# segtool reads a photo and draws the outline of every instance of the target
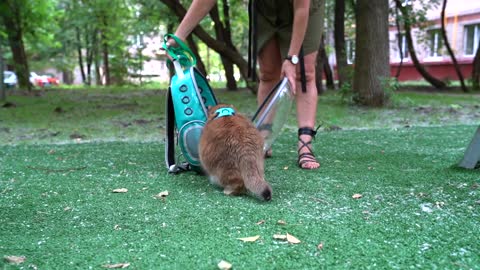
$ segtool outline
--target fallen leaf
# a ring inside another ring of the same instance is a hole
[[[317,249],[322,250],[324,246],[322,241],[321,243],[317,245]]]
[[[167,191],[163,191],[155,195],[153,196],[158,199],[167,197],[169,194],[169,192]]]
[[[67,207],[64,208],[64,211],[68,211],[72,210],[72,208],[67,206]]]
[[[128,189],[124,188],[117,188],[119,189],[115,189],[111,192],[116,193],[124,193],[128,192]]]
[[[120,228],[121,230],[120,225],[117,224],[114,226],[114,230],[120,230]]]
[[[274,239],[281,240],[285,240],[287,239],[287,235],[275,234],[273,236]]]
[[[116,264],[106,264],[102,266],[105,268],[113,269],[116,268],[126,268],[130,266],[130,263],[118,263]]]
[[[55,151],[56,150],[52,149],[48,151],[48,155],[49,153],[50,155],[55,153]]]
[[[288,170],[288,166],[286,166],[282,169],[287,170]]]
[[[358,199],[362,198],[362,195],[357,193],[358,194],[353,194],[352,197],[354,199]]]
[[[25,262],[26,259],[25,256],[4,256],[4,260],[9,263],[14,264],[20,264],[24,262]]]
[[[288,242],[293,244],[297,244],[301,242],[300,240],[293,236],[287,233],[286,236]]]
[[[277,223],[277,224],[282,225],[286,225],[287,223],[286,222],[282,220],[278,220]]]
[[[265,220],[261,220],[259,221],[255,224],[260,225],[265,223]]]
[[[223,260],[218,263],[218,268],[222,270],[228,270],[232,268],[232,264],[226,261]]]
[[[254,242],[260,238],[260,235],[255,236],[242,238],[237,238],[237,239],[242,241],[245,242]]]

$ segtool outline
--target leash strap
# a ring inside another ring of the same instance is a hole
[[[184,171],[188,171],[191,169],[189,164],[186,162],[177,164],[175,158],[175,116],[174,112],[173,101],[170,89],[170,87],[167,92],[166,113],[166,126],[165,159],[168,170],[169,173],[176,174]]]
[[[172,168],[175,164],[175,139],[174,141],[175,133],[175,118],[174,113],[173,102],[170,87],[167,92],[166,113],[166,132],[165,155],[165,160],[168,169]]]
[[[166,34],[164,37],[164,41],[162,47],[167,53],[174,61],[178,61],[181,65],[183,67],[186,69],[196,65],[196,58],[194,54],[190,49],[181,39],[176,36],[172,34]],[[171,38],[176,42],[178,46],[171,46],[167,45],[167,41]]]
[[[300,52],[300,68],[301,78],[302,92],[305,93],[307,92],[306,85],[306,74],[305,67],[304,54],[304,50],[302,45]]]

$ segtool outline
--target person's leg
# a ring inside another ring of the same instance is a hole
[[[257,103],[259,107],[268,95],[271,89],[277,84],[280,79],[280,75],[282,63],[282,60],[278,43],[275,37],[274,37],[267,41],[261,50],[258,55],[259,73],[259,86],[257,96]],[[270,148],[265,154],[266,157],[269,157],[273,154]],[[262,131],[260,126],[260,131],[266,135],[272,131],[267,129]]]
[[[299,129],[307,127],[313,130],[315,129],[315,124],[317,105],[317,101],[318,95],[315,80],[315,64],[317,55],[317,51],[304,56],[306,81],[306,86],[307,92],[303,94],[301,84],[301,75],[297,72],[296,101],[297,121]],[[299,164],[302,168],[309,169],[314,169],[320,167],[320,163],[311,155],[304,155],[307,153],[312,153],[310,147],[301,147],[304,145],[300,140],[308,144],[313,138],[313,136],[307,134],[303,134],[299,136],[298,148],[299,150]],[[296,68],[300,71],[300,66]]]
[[[259,106],[267,96],[269,92],[276,84],[280,79],[280,74],[281,70],[282,62],[281,56],[278,44],[274,37],[267,42],[259,53],[258,57],[259,71],[259,85],[257,97],[257,102]]]

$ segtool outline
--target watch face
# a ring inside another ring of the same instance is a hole
[[[299,60],[298,56],[294,55],[291,57],[291,61],[293,64],[297,64],[299,61]]]

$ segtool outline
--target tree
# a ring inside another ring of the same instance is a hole
[[[472,84],[474,89],[476,90],[480,90],[480,40],[479,38],[479,43],[477,49],[474,59],[473,63],[472,78]]]
[[[6,99],[6,95],[5,84],[3,83],[4,79],[4,62],[3,53],[2,44],[0,44],[0,101],[5,101]]]
[[[335,52],[337,67],[338,84],[340,88],[343,84],[343,83],[348,81],[348,67],[346,51],[345,46],[345,0],[335,0],[334,17],[334,34],[335,48]]]
[[[8,37],[9,44],[13,57],[14,65],[14,69],[17,75],[20,88],[31,90],[31,85],[29,81],[29,69],[27,56],[25,51],[24,36],[24,21],[23,10],[27,8],[27,2],[23,0],[6,0],[1,2],[0,7],[0,17],[2,18]]]
[[[438,89],[447,87],[445,83],[437,79],[427,72],[427,71],[419,61],[414,47],[412,35],[411,31],[412,23],[415,19],[415,17],[412,13],[413,6],[409,5],[403,5],[403,1],[399,0],[395,0],[396,7],[399,9],[402,16],[401,20],[403,21],[404,30],[408,48],[409,53],[413,63],[418,72],[433,86]]]
[[[357,28],[356,41],[356,55],[354,75],[354,84],[355,100],[357,104],[369,106],[384,106],[389,100],[389,94],[383,90],[389,80],[390,73],[389,64],[388,16],[388,0],[358,0],[356,3],[356,24]]]
[[[218,7],[217,3],[210,12],[210,16],[215,24],[215,31],[217,40],[222,41],[232,50],[237,51],[235,47],[232,42],[229,10],[229,6],[227,1],[223,0],[223,10],[224,24],[220,19]],[[221,60],[224,67],[226,77],[227,81],[227,89],[232,90],[236,90],[237,86],[236,81],[234,77],[234,72],[233,63],[229,59],[222,55],[221,56]]]
[[[221,55],[221,56],[226,58],[238,67],[239,70],[242,77],[247,81],[248,75],[248,66],[247,62],[240,53],[236,50],[231,48],[223,42],[218,40],[206,31],[202,26],[198,25],[193,31],[196,36],[209,47]],[[180,19],[184,17],[186,13],[186,9],[182,6],[180,2],[176,0],[158,0],[168,6],[173,13]]]
[[[443,0],[443,2],[441,14],[441,27],[442,35],[445,45],[454,65],[455,70],[460,81],[462,90],[465,92],[468,92],[468,89],[464,81],[464,78],[462,73],[460,69],[454,53],[450,45],[447,35],[445,27],[445,11],[447,3],[447,0]]]

